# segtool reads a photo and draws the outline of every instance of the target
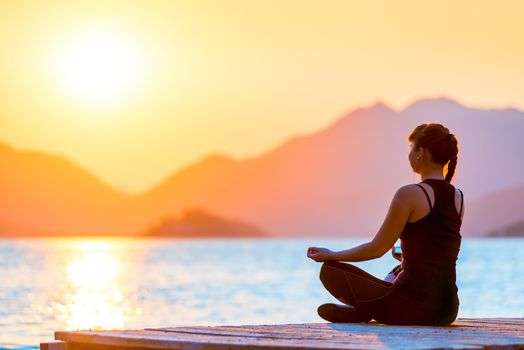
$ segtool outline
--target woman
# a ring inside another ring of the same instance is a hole
[[[459,303],[457,294],[455,265],[461,241],[460,229],[464,212],[463,203],[463,193],[450,184],[457,164],[458,145],[456,137],[440,123],[418,125],[408,137],[411,148],[408,158],[414,172],[420,174],[421,182],[404,186],[398,189],[393,198],[384,222],[374,238],[369,242],[350,249],[335,252],[325,248],[309,247],[307,256],[318,262],[324,262],[320,272],[320,279],[327,290],[340,301],[347,305],[323,304],[318,309],[319,316],[330,322],[367,322],[373,319],[381,323],[392,324],[449,325],[456,319]],[[400,267],[393,270],[396,276],[392,282],[381,280],[354,266],[341,261],[355,262],[378,258],[385,254],[400,237],[402,251]],[[447,163],[446,177],[442,174]]]

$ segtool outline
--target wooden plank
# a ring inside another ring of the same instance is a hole
[[[225,332],[244,331],[250,331],[259,333],[268,332],[273,332],[277,329],[282,332],[303,332],[309,330],[325,329],[326,323],[311,323],[307,324],[296,324],[288,325],[284,324],[280,325],[254,325],[232,326],[204,326],[182,327],[145,328],[148,330],[171,331],[173,330],[182,331],[199,331],[203,332],[216,330],[220,330]],[[441,328],[447,329],[451,327],[469,327],[477,329],[489,325],[489,327],[484,330],[497,330],[500,328],[506,330],[511,330],[509,326],[519,326],[524,327],[524,319],[486,319],[481,321],[473,319],[461,319],[450,326],[442,327],[431,327],[436,329]],[[371,325],[386,326],[375,322],[371,322],[363,325],[367,327]],[[415,329],[421,326],[407,326]]]
[[[60,341],[61,342],[50,342],[40,343],[40,350],[68,350],[67,345],[68,347],[68,343]]]
[[[55,332],[55,339],[66,341],[72,344],[95,344],[119,349],[130,348],[202,350],[227,349],[381,349],[438,349],[443,348],[466,349],[477,349],[503,347],[524,349],[524,319],[520,318],[508,319],[499,318],[495,319],[459,319],[453,325],[446,327],[412,326],[388,326],[376,323],[358,324],[344,324],[322,323],[271,325],[209,326],[153,328],[142,330],[99,331]],[[78,348],[70,348],[67,350],[82,350]]]
[[[271,339],[255,338],[246,339],[245,337],[230,337],[226,336],[212,337],[208,335],[190,334],[177,334],[174,338],[172,333],[159,332],[134,331],[134,332],[92,332],[90,335],[85,332],[78,332],[74,334],[63,334],[60,332],[55,332],[55,338],[62,339],[72,342],[90,343],[129,347],[141,347],[155,349],[186,349],[188,350],[205,349],[280,349],[284,348],[291,349],[296,349],[307,348],[318,349],[321,343],[308,340],[308,344],[304,344],[302,340]],[[331,348],[340,348],[336,346]],[[363,349],[366,347],[359,347]]]
[[[148,338],[143,334],[140,334],[136,332],[133,332],[132,335],[134,336],[138,335],[144,338]],[[404,329],[399,335],[403,337],[405,337],[406,331],[406,329]],[[197,336],[197,334],[195,334],[191,337],[191,334],[189,334],[190,338],[194,338],[192,339],[195,340],[196,340]],[[331,326],[337,326],[339,331],[340,331],[340,326],[344,326],[340,324],[336,324]],[[311,339],[307,339],[310,337],[304,337],[303,341],[304,340],[313,340]],[[155,338],[159,338],[159,334],[157,334],[156,333]],[[439,334],[436,332],[434,332],[433,336],[434,338],[436,334]],[[472,338],[478,338],[478,334],[477,334]],[[390,331],[389,333],[389,336],[393,335]],[[467,334],[462,334],[463,337],[467,336],[465,335]],[[113,335],[123,335],[121,334],[116,334],[116,333]],[[446,334],[444,335],[447,337],[450,335]],[[390,327],[387,328],[394,328],[390,326]],[[126,334],[122,334],[125,336],[126,336]],[[401,327],[405,327],[407,326],[403,326]],[[350,336],[352,335],[354,334],[350,334]],[[411,328],[413,327],[408,327]],[[421,332],[416,332],[419,333]],[[491,334],[490,337],[491,339]],[[356,325],[352,325],[354,326]],[[395,327],[397,327],[396,325]],[[352,327],[354,328],[356,327]],[[352,329],[354,330],[356,329]],[[162,333],[161,331],[160,333]],[[355,331],[354,333],[356,333]],[[160,337],[161,339],[161,336]],[[339,337],[340,339],[340,336]],[[204,338],[205,340],[205,337]]]
[[[119,346],[102,345],[98,344],[88,343],[77,343],[65,342],[59,341],[61,342],[48,342],[40,344],[40,350],[136,350],[141,349],[134,347],[130,348],[126,348]]]
[[[287,327],[290,325],[286,325],[270,326],[227,326],[205,327],[150,328],[147,330],[154,330],[167,332],[200,334],[236,336],[255,337],[275,337],[292,338],[296,337],[301,338],[307,338],[309,334],[318,335],[318,329],[326,328],[324,323],[324,327],[311,327],[303,328],[302,325],[291,325],[294,327]],[[481,322],[467,321],[458,322],[450,327],[431,327],[434,329],[442,328],[447,330],[457,327],[470,327],[472,332],[480,331],[487,332],[494,332],[500,334],[509,334],[522,332],[522,328],[516,327],[508,327],[508,325],[518,325],[519,323],[524,326],[524,321],[519,322],[519,318],[514,320],[506,321]],[[369,329],[370,325],[385,326],[377,323],[369,323],[364,326]],[[410,326],[410,329],[416,330],[417,327]],[[330,332],[324,329],[323,333]],[[352,327],[357,327],[357,325],[352,325]],[[403,332],[405,328],[400,328]],[[488,323],[489,327],[485,327]]]

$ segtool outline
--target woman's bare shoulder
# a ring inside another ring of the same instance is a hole
[[[396,191],[406,194],[413,194],[418,192],[416,191],[420,191],[420,188],[418,184],[407,184],[402,186]]]
[[[413,200],[417,198],[419,192],[421,191],[419,186],[416,185],[418,184],[407,184],[398,188],[396,192],[396,196],[403,200],[408,201],[409,201]]]

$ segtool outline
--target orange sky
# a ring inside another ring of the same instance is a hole
[[[416,98],[446,95],[466,104],[482,107],[524,107],[524,47],[522,43],[524,28],[521,24],[524,2],[518,1],[245,1],[4,1],[0,2],[0,139],[18,148],[30,148],[63,155],[88,168],[106,182],[121,190],[134,193],[145,190],[175,170],[210,153],[219,152],[240,158],[254,156],[269,150],[293,135],[311,132],[323,127],[353,108],[381,100],[399,109]]]

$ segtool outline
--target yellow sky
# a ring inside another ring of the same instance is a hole
[[[524,1],[285,1],[108,1],[0,1],[0,140],[19,148],[30,148],[63,155],[88,168],[106,182],[121,190],[134,193],[145,190],[174,171],[210,153],[218,152],[241,158],[255,156],[273,148],[293,135],[308,133],[323,127],[353,108],[381,100],[399,109],[417,98],[446,95],[466,104],[484,107],[524,107],[524,44],[524,28],[521,24]],[[56,69],[61,53],[92,32],[121,38],[129,48],[123,55],[144,57],[146,71],[139,68],[141,79],[136,78],[132,66],[123,75],[138,83],[122,82],[104,95],[127,91],[105,105],[76,97],[60,82],[70,74]]]

